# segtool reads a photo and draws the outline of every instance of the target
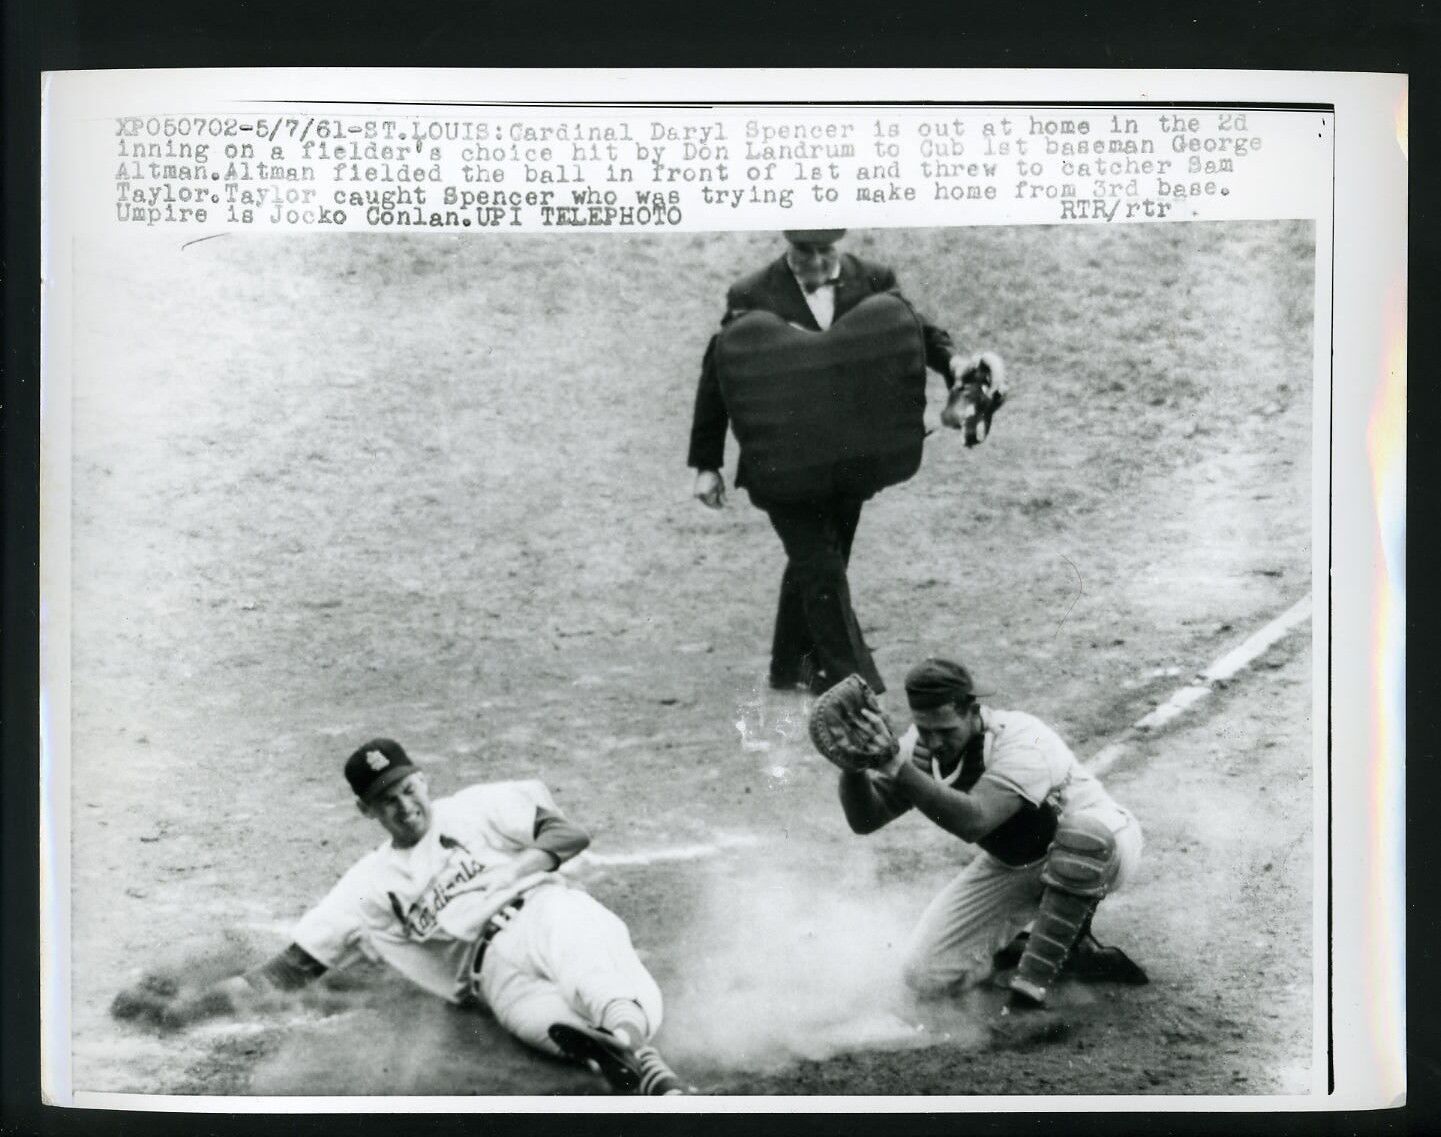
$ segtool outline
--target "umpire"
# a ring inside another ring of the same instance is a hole
[[[848,560],[865,497],[836,496],[796,502],[769,501],[749,485],[746,451],[741,449],[735,485],[747,488],[753,504],[766,512],[786,551],[787,563],[780,590],[769,669],[769,686],[780,691],[803,686],[817,695],[851,673],[858,673],[878,692],[885,688],[853,611],[847,577]],[[783,256],[729,288],[722,327],[748,311],[767,311],[803,329],[821,332],[869,296],[898,289],[893,270],[837,250],[845,229],[784,231],[787,247]],[[723,508],[726,487],[721,473],[729,416],[716,371],[716,337],[712,337],[704,358],[696,397],[687,464],[697,471],[693,495],[711,509]],[[949,389],[954,387],[970,360],[957,354],[950,334],[928,323],[923,324],[926,365],[942,374]]]

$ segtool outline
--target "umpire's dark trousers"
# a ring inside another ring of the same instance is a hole
[[[817,692],[856,672],[878,692],[885,689],[852,608],[846,570],[864,499],[838,497],[798,503],[774,503],[752,499],[766,512],[785,549],[788,562],[782,579],[772,646],[770,680],[774,686],[786,686],[796,682],[809,682]]]

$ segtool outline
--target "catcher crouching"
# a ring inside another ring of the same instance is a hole
[[[980,705],[968,669],[951,660],[930,658],[912,668],[904,685],[915,725],[897,740],[868,687],[854,676],[822,697],[812,711],[811,731],[816,747],[841,769],[838,793],[847,822],[858,835],[872,833],[914,808],[943,829],[980,847],[973,861],[928,905],[905,950],[904,977],[910,989],[923,996],[949,994],[986,981],[998,971],[1012,968],[1005,1017],[1044,1010],[1056,980],[1066,973],[1082,981],[1147,983],[1146,973],[1118,948],[1101,946],[1090,933],[1092,918],[1101,900],[1133,878],[1142,852],[1141,828],[1132,814],[1118,804],[1054,731],[1032,715]]]
[[[687,1092],[649,1040],[661,1024],[662,993],[638,957],[622,919],[553,871],[586,848],[590,836],[561,814],[545,785],[536,780],[473,785],[447,798],[431,799],[425,776],[393,739],[374,739],[353,752],[344,771],[361,813],[379,824],[390,838],[354,864],[324,898],[299,919],[291,945],[256,969],[194,990],[151,976],[115,997],[112,1014],[174,1030],[205,1018],[263,1005],[274,993],[298,990],[327,972],[364,959],[383,962],[418,986],[456,1005],[486,1007],[513,1036],[542,1052],[587,1064],[617,1091],[669,1096]]]

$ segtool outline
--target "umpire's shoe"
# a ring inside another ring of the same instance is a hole
[[[686,1091],[681,1082],[653,1047],[644,1046],[632,1051],[608,1031],[558,1022],[549,1028],[549,1036],[567,1057],[595,1067],[615,1092],[662,1096],[684,1095]]]

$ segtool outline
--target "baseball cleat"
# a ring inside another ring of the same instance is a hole
[[[1060,970],[1060,977],[1072,979],[1081,983],[1114,983],[1128,985],[1145,985],[1149,983],[1148,974],[1119,947],[1101,945],[1092,934],[1086,933],[1079,940]],[[1030,934],[1023,930],[1008,944],[993,954],[993,966],[996,971],[1012,970],[1018,965]]]
[[[1145,985],[1149,983],[1148,974],[1119,947],[1101,945],[1093,936],[1087,935],[1079,941],[1061,973],[1083,983],[1115,983],[1129,985]]]
[[[549,1036],[567,1057],[584,1064],[593,1065],[616,1093],[633,1093],[640,1087],[643,1074],[640,1063],[635,1054],[612,1035],[602,1030],[558,1022],[549,1028]]]

